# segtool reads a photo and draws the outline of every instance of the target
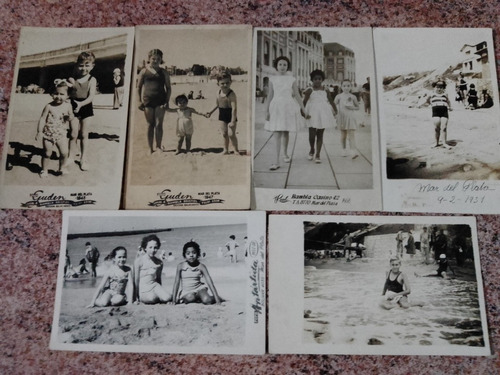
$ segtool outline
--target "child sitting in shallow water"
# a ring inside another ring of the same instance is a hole
[[[186,260],[179,264],[177,267],[174,285],[172,294],[173,298],[172,304],[183,303],[202,303],[206,305],[211,304],[220,304],[224,301],[218,294],[211,277],[205,265],[199,262],[201,254],[200,246],[195,241],[190,241],[185,244],[183,248],[183,255]],[[206,280],[206,284],[200,281],[202,277]],[[207,292],[209,288],[212,295]]]

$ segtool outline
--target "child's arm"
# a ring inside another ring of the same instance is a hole
[[[327,95],[327,99],[329,102],[333,109],[334,115],[336,116],[338,112],[336,103],[335,102],[333,98],[331,92],[330,94],[329,90],[326,90]]]
[[[169,108],[169,103],[171,95],[172,89],[171,91],[171,86],[170,77],[168,73],[165,69],[163,69],[161,70],[164,75],[165,79],[166,100],[165,104],[162,107],[166,109]]]
[[[236,123],[237,115],[237,102],[236,95],[233,90],[233,92],[229,95],[229,98],[232,110],[231,115],[231,120],[229,124],[227,125],[230,127],[234,127]]]
[[[313,90],[311,89],[313,88],[307,88],[304,93],[304,97],[303,102],[304,107],[305,107],[308,101]]]
[[[177,108],[171,108],[167,107],[169,108],[165,108],[165,111],[171,113],[175,113],[177,112]]]
[[[206,117],[209,118],[210,118],[210,117],[213,113],[215,111],[218,109],[218,103],[216,98],[216,100],[215,107],[210,111],[205,114]]]
[[[131,303],[133,302],[134,294],[134,281],[133,274],[134,276],[133,268],[130,268],[130,272],[129,270],[128,275],[127,287],[125,292],[127,301],[127,303]]]
[[[188,107],[188,111],[189,110],[191,114],[197,114],[197,115],[205,117],[207,115],[199,112],[195,109],[191,107]]]
[[[270,117],[269,108],[270,108],[270,104],[274,96],[274,92],[273,85],[271,81],[269,81],[268,92],[268,94],[266,98],[265,109],[266,117],[266,121],[269,121]]]
[[[177,295],[180,284],[181,272],[183,262],[177,266],[174,284],[173,283],[172,296],[172,301],[168,303],[173,305],[177,304]]]
[[[88,104],[92,103],[93,100],[96,93],[97,84],[97,80],[93,77],[91,77],[89,83],[89,90],[88,97],[84,100],[80,102],[81,101],[76,101],[76,108],[74,109],[74,113],[78,113],[81,107],[82,107]]]
[[[384,282],[383,293],[382,291],[382,296],[384,296],[387,290],[387,282]],[[387,281],[388,273],[388,272],[386,272],[386,279]]]
[[[201,263],[200,262],[199,268],[205,279],[215,299],[216,303],[216,304],[220,304],[223,302],[221,298],[218,294],[211,277],[205,265]]]
[[[301,109],[301,111],[305,114],[305,118],[308,119],[310,118],[309,114],[307,113],[305,108],[304,105],[300,99],[301,99],[301,96],[298,90],[298,87],[295,81],[292,86],[292,90],[293,96],[299,105]]]
[[[90,308],[95,307],[95,303],[97,299],[103,291],[107,281],[108,281],[109,277],[109,273],[107,273],[103,278],[101,281],[101,282],[97,288],[95,293],[90,304],[86,307]]]
[[[134,265],[134,282],[133,297],[132,302],[140,303],[139,292],[140,273],[140,269],[142,265],[142,262],[140,257],[135,260]]]
[[[46,122],[47,117],[49,112],[49,105],[46,105],[43,110],[38,123],[37,127],[37,131],[35,137],[35,141],[38,141],[39,135],[39,134],[42,130]]]

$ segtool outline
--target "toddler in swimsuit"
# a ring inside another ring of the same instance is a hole
[[[239,154],[238,141],[236,134],[237,116],[237,103],[236,94],[230,89],[232,81],[230,73],[222,73],[217,76],[218,85],[220,89],[217,96],[215,108],[205,115],[209,118],[216,109],[219,109],[219,119],[220,127],[224,140],[224,153],[225,155],[229,154],[229,141],[231,141],[235,154]]]
[[[172,293],[173,297],[172,304],[183,303],[202,303],[206,305],[211,304],[220,304],[224,301],[218,294],[208,270],[205,265],[199,262],[201,254],[200,246],[195,241],[190,241],[185,244],[183,248],[183,255],[186,260],[180,263],[177,267],[175,279]],[[201,281],[203,277],[206,284]],[[210,289],[211,294],[208,293],[208,289]]]
[[[430,105],[432,109],[432,117],[435,130],[435,143],[434,147],[441,147],[440,139],[441,131],[443,134],[443,139],[445,146],[447,143],[447,136],[448,112],[451,111],[451,105],[448,97],[445,91],[446,87],[446,83],[442,80],[438,80],[434,85],[435,89],[434,93],[428,97],[426,103]]]
[[[119,306],[127,304],[131,299],[132,294],[131,289],[133,284],[132,277],[132,269],[125,264],[127,259],[127,251],[124,247],[120,246],[112,250],[112,251],[108,257],[113,259],[113,265],[109,268],[101,281],[91,302],[88,307],[94,307]]]
[[[43,110],[38,125],[35,139],[37,142],[41,132],[43,136],[43,153],[41,165],[41,170],[39,174],[42,178],[48,176],[47,164],[55,147],[59,150],[60,157],[59,162],[59,172],[65,175],[68,161],[68,141],[67,134],[71,120],[73,119],[73,111],[71,105],[68,101],[68,84],[65,80],[55,79],[55,88],[52,94],[52,102],[48,103]]]
[[[192,118],[192,114],[196,114],[202,116],[206,116],[198,112],[193,108],[188,107],[188,99],[186,95],[180,95],[175,98],[175,102],[178,107],[177,109],[165,109],[169,112],[174,112],[178,114],[178,118],[177,123],[176,132],[178,139],[178,143],[177,148],[176,155],[180,154],[182,150],[182,145],[185,138],[186,148],[186,153],[191,151],[191,141],[194,129]]]

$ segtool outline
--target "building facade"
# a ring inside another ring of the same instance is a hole
[[[349,79],[353,85],[356,81],[355,64],[355,55],[353,51],[346,47],[338,43],[325,43],[323,47],[324,48],[325,70],[326,79],[324,84],[333,85],[341,85],[341,82],[345,79]]]

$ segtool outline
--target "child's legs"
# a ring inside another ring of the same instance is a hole
[[[113,306],[119,306],[123,305],[127,303],[126,296],[124,295],[119,294],[115,294],[115,295],[111,297],[110,304]]]
[[[215,299],[213,296],[209,295],[207,289],[203,289],[199,291],[198,292],[198,296],[202,303],[206,305],[213,304],[215,303]]]
[[[89,129],[92,119],[92,117],[88,117],[86,118],[81,120],[81,160],[85,160],[85,152],[89,150],[87,150],[88,144],[88,137]]]
[[[57,141],[56,144],[60,154],[60,158],[59,169],[61,170],[67,163],[69,148],[69,146],[66,138],[64,138]]]
[[[398,303],[402,308],[406,308],[405,309],[410,307],[410,306],[407,296],[402,296]]]
[[[180,152],[182,148],[182,145],[184,141],[184,136],[179,136],[178,139],[177,151]]]
[[[446,117],[442,117],[440,122],[441,124],[441,130],[443,134],[443,140],[446,144],[447,140],[447,130],[448,118]]]
[[[223,146],[224,148],[224,152],[226,153],[228,152],[229,142],[229,130],[228,123],[221,121],[219,121],[219,124],[220,130],[224,140]]]
[[[149,147],[152,152],[154,150],[153,145],[155,133],[155,109],[150,107],[145,107],[144,110],[145,117],[148,124],[148,143]]]
[[[319,158],[323,143],[323,139],[324,131],[326,129],[317,129],[316,134],[317,138],[316,139],[316,157]]]
[[[109,306],[111,302],[112,296],[111,292],[108,290],[106,290],[102,295],[97,298],[94,304],[99,307],[104,307]]]
[[[316,128],[311,127],[310,129],[309,127],[309,136],[310,154],[313,155],[314,155],[315,150],[316,132]]]
[[[70,158],[74,158],[77,151],[77,144],[80,127],[80,119],[76,117],[70,121],[70,130],[69,151],[69,156]]]
[[[228,135],[232,145],[236,153],[239,153],[238,142],[237,135],[236,137],[236,132],[237,122],[233,123],[233,126],[229,126],[228,124]]]
[[[342,148],[345,149],[346,149],[347,143],[347,130],[341,130],[341,140]]]
[[[162,146],[163,130],[163,122],[165,113],[164,109],[160,107],[156,107],[155,110],[155,130],[156,144],[157,148],[161,148]]]
[[[192,135],[190,134],[191,135],[186,135],[186,151],[189,152],[191,148],[191,143]]]
[[[435,135],[436,147],[439,143],[441,128],[441,118],[437,117],[433,117],[433,122],[435,130]]]
[[[355,134],[355,130],[351,129],[349,130],[347,130],[347,134],[349,142],[350,148],[352,150],[356,149]]]
[[[190,303],[194,303],[198,302],[198,294],[195,292],[191,292],[193,293],[189,293],[182,297],[183,302],[186,304]]]
[[[42,171],[48,172],[47,171],[47,165],[54,150],[54,144],[49,140],[44,138],[43,141],[43,154],[41,164]]]

